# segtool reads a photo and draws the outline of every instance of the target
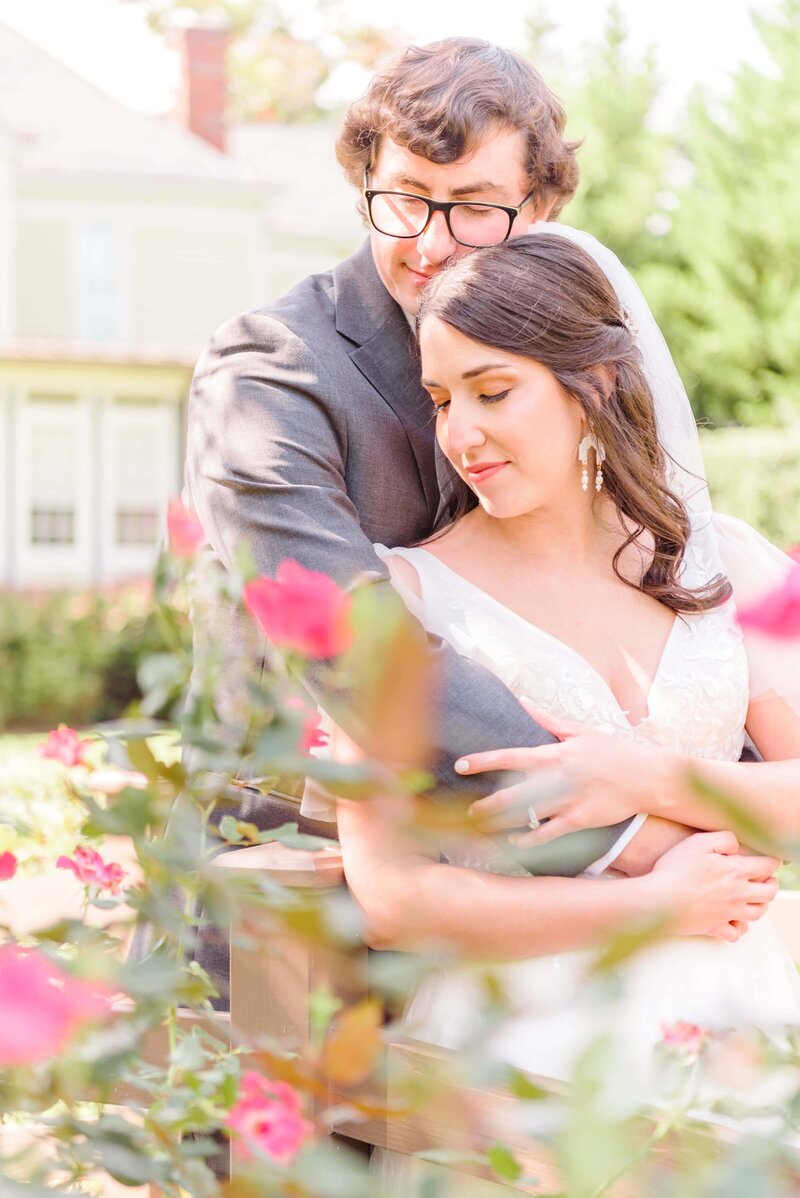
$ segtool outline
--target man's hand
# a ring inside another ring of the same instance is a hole
[[[776,894],[778,885],[773,873],[781,863],[775,857],[743,855],[733,832],[713,832],[694,835],[665,854],[648,877],[648,885],[661,889],[664,912],[672,911],[672,931],[677,934],[711,936],[730,941],[738,940],[748,929],[750,923],[763,917]]]

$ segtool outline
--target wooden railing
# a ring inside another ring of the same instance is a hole
[[[179,1014],[186,1024],[211,1020],[219,1035],[252,1044],[277,1039],[304,1051],[312,1037],[309,1003],[310,994],[324,984],[350,1002],[367,992],[366,948],[352,957],[330,953],[306,940],[287,933],[262,907],[244,912],[247,932],[259,936],[263,951],[239,944],[237,931],[232,935],[230,1013],[201,1017],[188,1010]],[[340,1121],[332,1130],[366,1144],[410,1155],[437,1147],[480,1153],[498,1138],[511,1149],[527,1175],[537,1177],[535,1186],[506,1183],[515,1192],[532,1195],[558,1192],[561,1187],[551,1152],[547,1145],[513,1130],[514,1124],[507,1116],[516,1099],[502,1089],[462,1092],[451,1104],[444,1100],[441,1086],[434,1085],[436,1100],[425,1106],[388,1117],[355,1122]],[[268,879],[304,891],[333,893],[344,884],[341,857],[330,850],[303,852],[272,843],[228,852],[215,859],[215,867],[229,871],[257,871]],[[406,1038],[398,1038],[387,1046],[391,1065],[427,1081],[457,1070],[458,1061],[447,1050]],[[800,962],[800,892],[780,892],[772,907],[773,921],[796,962]],[[609,1198],[645,1198],[640,1171],[633,1170],[607,1191]],[[159,1030],[149,1038],[143,1053],[151,1061],[167,1059],[167,1036]],[[347,1106],[350,1094],[330,1088],[318,1102],[326,1107]],[[549,1079],[532,1076],[531,1080],[556,1097],[565,1088]],[[377,1106],[398,1107],[398,1095],[386,1091],[375,1096]],[[732,1134],[709,1128],[720,1152]],[[669,1164],[670,1140],[659,1146],[660,1159]],[[465,1164],[451,1167],[488,1176],[479,1166]],[[480,1121],[465,1119],[465,1112],[480,1110]],[[498,1195],[508,1191],[506,1184],[494,1178]],[[643,1138],[653,1122],[642,1119]],[[494,1192],[487,1180],[487,1193]]]

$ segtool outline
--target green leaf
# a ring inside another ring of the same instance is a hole
[[[0,1195],[4,1198],[76,1198],[74,1189],[66,1190],[58,1188],[18,1181],[0,1174]]]
[[[126,745],[130,761],[134,768],[143,774],[151,782],[157,781],[160,771],[160,764],[156,759],[146,740],[142,738],[130,741]]]
[[[122,1184],[133,1187],[144,1185],[158,1178],[158,1171],[153,1161],[143,1154],[140,1148],[111,1139],[95,1141],[101,1164],[111,1176]]]
[[[709,784],[695,774],[690,774],[690,781],[697,795],[724,817],[725,825],[733,831],[741,843],[766,851],[779,857],[787,856],[787,845],[781,845],[772,833],[743,805],[725,792]]]
[[[147,998],[169,998],[173,990],[184,979],[184,972],[179,964],[165,951],[157,951],[141,960],[126,960],[120,967],[120,988],[132,997]]]
[[[522,1174],[522,1169],[511,1150],[503,1144],[497,1143],[490,1147],[487,1154],[489,1163],[494,1172],[499,1176],[515,1182]]]
[[[434,788],[437,781],[435,776],[423,770],[411,770],[401,772],[398,776],[400,782],[404,788],[413,794],[421,794]]]
[[[126,788],[110,800],[107,807],[101,807],[91,795],[84,793],[81,797],[89,813],[89,819],[84,828],[84,834],[89,837],[102,834],[125,835],[135,838],[142,835],[150,825],[158,824],[166,813],[166,805],[162,811],[160,801],[150,792],[132,788]]]
[[[506,1086],[514,1096],[524,1101],[536,1101],[552,1099],[554,1094],[535,1082],[527,1074],[515,1069],[511,1069],[507,1077]]]
[[[350,1149],[343,1142],[335,1145],[323,1140],[317,1143],[312,1151],[301,1153],[293,1167],[293,1171],[304,1193],[313,1194],[315,1198],[376,1198],[375,1178],[369,1175],[367,1163],[363,1155]],[[275,1188],[274,1194],[286,1192],[285,1187]]]
[[[321,987],[311,992],[309,996],[309,1014],[312,1027],[317,1034],[322,1034],[327,1030],[333,1017],[343,1006],[343,1000],[336,995],[327,987]]]
[[[593,962],[590,969],[590,974],[601,975],[614,970],[617,966],[654,942],[663,934],[670,921],[663,917],[655,917],[637,923],[624,929],[607,942],[599,955]]]
[[[219,832],[223,839],[231,843],[240,843],[243,837],[239,829],[239,822],[232,815],[225,815],[219,823]]]
[[[331,847],[332,841],[328,838],[320,837],[312,834],[298,833],[298,823],[287,823],[275,829],[268,829],[259,833],[257,838],[259,843],[279,842],[291,848],[310,850],[314,850]]]
[[[259,576],[259,572],[250,544],[245,540],[241,540],[234,551],[234,560],[235,572],[239,574],[243,583],[251,581]]]
[[[201,1042],[197,1035],[194,1033],[182,1038],[176,1049],[172,1059],[175,1068],[185,1072],[193,1072],[201,1069],[206,1063],[206,1055]]]

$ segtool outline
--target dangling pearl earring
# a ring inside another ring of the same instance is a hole
[[[602,443],[591,428],[579,443],[578,452],[578,459],[582,466],[581,475],[581,488],[585,493],[589,488],[588,457],[590,449],[595,451],[596,466],[595,483],[595,489],[598,494],[603,485],[602,465],[606,458],[606,451]]]

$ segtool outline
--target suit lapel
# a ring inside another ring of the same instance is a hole
[[[355,254],[333,270],[336,330],[354,344],[349,355],[360,372],[390,406],[401,421],[414,453],[425,498],[433,523],[440,501],[434,450],[435,442],[430,398],[420,384],[420,369],[415,339],[404,313],[391,297],[378,276],[368,240]]]

